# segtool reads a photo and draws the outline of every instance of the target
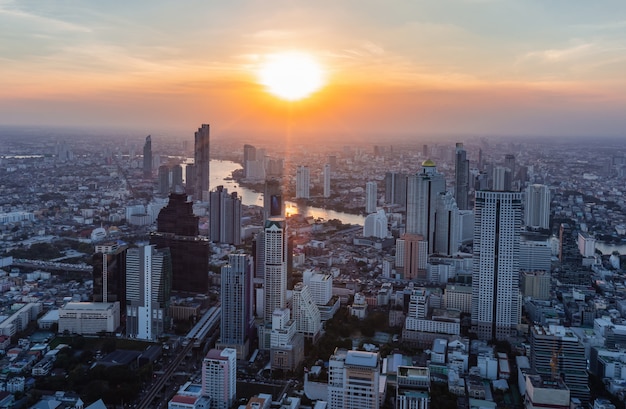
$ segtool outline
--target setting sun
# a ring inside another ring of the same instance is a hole
[[[265,57],[265,60],[258,71],[259,83],[266,87],[267,92],[286,100],[293,101],[305,98],[309,96],[321,88],[324,84],[324,74],[322,69],[318,62],[308,54],[297,52],[289,52],[269,55]]]

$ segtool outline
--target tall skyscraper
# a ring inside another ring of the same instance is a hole
[[[245,143],[243,153],[243,159],[244,177],[246,178],[250,177],[250,168],[251,162],[256,161],[256,148],[253,146]]]
[[[236,398],[237,352],[231,348],[227,348],[223,350],[213,349],[209,351],[203,360],[202,367],[202,395],[211,397],[209,409],[230,409]]]
[[[246,359],[249,349],[249,336],[253,325],[252,264],[252,257],[245,254],[229,254],[229,263],[221,268],[221,308],[220,347],[228,347],[236,349],[239,359]]]
[[[407,186],[407,204],[406,233],[422,235],[428,242],[428,254],[432,253],[434,248],[435,215],[436,201],[438,194],[445,191],[445,179],[443,175],[437,171],[435,163],[431,160],[425,160],[422,164],[422,171],[417,174],[409,176]]]
[[[145,139],[143,150],[143,174],[145,178],[152,178],[152,163],[153,165],[152,158],[151,137],[149,134]]]
[[[391,172],[387,172],[385,176],[385,204],[396,204],[405,207],[407,198],[407,179],[408,175],[404,173]]]
[[[380,405],[380,366],[378,353],[340,349],[336,349],[329,361],[328,376],[328,401],[330,409],[378,409]]]
[[[324,165],[323,172],[323,194],[324,198],[326,198],[330,197],[331,193],[331,165],[327,163],[327,164]]]
[[[264,319],[266,323],[271,323],[272,317],[272,313],[277,309],[284,309],[286,305],[287,277],[287,230],[285,218],[280,217],[271,217],[265,221],[264,234],[264,268],[265,272],[264,291]]]
[[[221,184],[214,191],[210,192],[210,238],[212,242],[237,245],[241,244],[241,198],[238,197],[236,192],[229,194],[227,190]]]
[[[194,198],[195,200],[206,201],[210,187],[209,171],[210,169],[210,139],[209,124],[204,124],[194,133],[195,142],[194,149],[195,179]]]
[[[169,305],[172,275],[171,262],[169,249],[156,250],[152,245],[135,248],[129,248],[126,253],[126,325],[127,335],[132,338],[154,341],[166,330],[169,323]]]
[[[168,195],[170,191],[170,171],[168,165],[161,165],[158,169],[158,193],[161,195]]]
[[[370,214],[376,212],[377,204],[377,194],[378,196],[377,187],[377,183],[372,181],[366,183],[365,198],[365,210],[367,214]]]
[[[519,288],[519,260],[521,217],[521,193],[515,192],[476,191],[473,255],[472,290],[472,326],[479,338],[484,340],[505,339],[515,330],[521,319],[521,310]]]
[[[127,246],[121,246],[114,243],[95,245],[95,253],[93,256],[93,290],[92,301],[105,303],[110,302],[120,302],[120,312],[124,315],[126,312],[126,252]]]
[[[537,229],[549,229],[550,209],[550,191],[547,185],[534,184],[527,187],[525,193],[524,220],[524,224],[529,227]]]
[[[458,251],[460,244],[461,230],[459,211],[455,200],[450,192],[440,192],[437,196],[436,202],[435,217],[434,252],[443,255],[453,255]]]
[[[159,212],[157,219],[157,231],[150,236],[150,243],[154,245],[159,249],[170,248],[172,263],[172,288],[177,291],[196,293],[205,293],[208,289],[209,256],[210,252],[209,248],[210,242],[205,238],[199,236],[198,217],[193,214],[193,203],[187,201],[187,195],[180,193],[170,193],[168,204]]]
[[[504,162],[504,166],[510,170],[511,174],[511,178],[514,179],[515,177],[516,170],[516,165],[515,156],[512,154],[506,154],[505,157]]]
[[[469,209],[469,160],[467,159],[467,155],[462,143],[456,143],[455,168],[455,198],[458,209],[465,210]]]
[[[509,168],[501,166],[497,166],[493,168],[493,175],[492,177],[493,181],[492,185],[494,191],[511,191],[512,187],[512,174]]]
[[[267,219],[271,217],[284,217],[284,205],[281,185],[279,179],[270,179],[265,182],[264,189],[264,195],[263,199],[264,205],[264,219]]]
[[[305,199],[309,199],[310,195],[310,171],[308,167],[304,166],[300,166],[297,168],[296,181],[296,199],[300,198]]]
[[[183,186],[182,167],[179,163],[171,167],[170,172],[170,191],[178,193],[182,193],[183,192],[182,188]]]

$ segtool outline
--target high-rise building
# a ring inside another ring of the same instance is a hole
[[[512,179],[515,177],[516,169],[516,165],[515,156],[512,154],[506,154],[505,157],[504,162],[504,166],[510,170],[510,174]]]
[[[194,198],[195,200],[206,201],[210,187],[210,181],[209,177],[210,169],[210,139],[209,124],[204,124],[195,132],[194,137],[195,142],[194,149],[195,179]]]
[[[493,190],[498,191],[512,191],[512,174],[510,169],[506,167],[501,166],[497,166],[493,168],[493,174],[492,178],[493,182],[492,184]]]
[[[435,206],[435,233],[433,237],[434,241],[434,253],[445,255],[453,255],[458,251],[460,244],[461,230],[459,211],[454,198],[450,192],[442,192],[437,195]]]
[[[372,181],[366,182],[365,199],[365,210],[367,214],[370,214],[376,212],[377,204],[377,194],[378,196],[377,187],[377,183]]]
[[[390,236],[388,226],[388,220],[384,209],[379,209],[374,213],[368,214],[364,221],[363,232],[363,237],[373,237],[381,239],[384,239]]]
[[[562,380],[569,389],[572,398],[579,398],[584,406],[590,401],[590,391],[588,383],[587,361],[585,351],[585,347],[576,334],[566,327],[554,325],[547,326],[533,325],[531,329],[531,350],[530,359],[532,369],[547,379]]]
[[[341,349],[337,348],[330,358],[328,372],[328,403],[330,409],[378,409],[381,403],[380,388],[380,369],[378,353]]]
[[[484,340],[505,339],[514,332],[521,319],[521,310],[519,288],[519,258],[521,219],[521,192],[511,192],[477,191],[476,196],[473,250],[472,297],[472,325],[479,338]]]
[[[179,163],[171,167],[170,172],[170,190],[177,193],[183,193],[183,188],[182,190],[183,184],[182,167]]]
[[[256,161],[256,148],[253,146],[245,143],[243,153],[243,159],[244,177],[246,178],[250,177],[250,163]]]
[[[264,318],[266,323],[271,322],[272,318],[272,313],[277,309],[284,309],[286,305],[287,277],[287,228],[285,219],[281,217],[271,217],[265,221],[264,232],[264,268],[265,272],[264,277]]]
[[[525,193],[524,220],[524,224],[529,227],[536,229],[549,229],[550,209],[550,192],[548,186],[539,184],[534,184],[527,187]]]
[[[210,192],[209,203],[210,201],[210,238],[213,242],[226,244],[241,245],[241,198],[238,197],[236,192],[229,194],[227,190],[221,184],[214,191]]]
[[[229,263],[221,268],[221,321],[219,346],[233,348],[237,350],[238,359],[244,359],[248,356],[250,333],[253,326],[252,267],[252,257],[245,254],[229,254]]]
[[[407,179],[408,175],[404,173],[392,172],[387,172],[385,176],[385,204],[395,204],[404,207],[406,206],[407,194]]]
[[[202,395],[210,397],[210,405],[208,409],[230,409],[235,401],[236,397],[237,354],[235,350],[231,348],[227,348],[222,350],[215,349],[211,349],[203,359],[202,368]]]
[[[172,263],[172,290],[196,293],[206,293],[208,286],[210,243],[206,238],[199,236],[198,217],[193,214],[193,203],[187,201],[187,195],[180,193],[170,193],[168,204],[159,212],[157,219],[157,232],[150,234],[150,243],[154,245],[159,249],[170,248]]]
[[[196,168],[195,164],[187,164],[185,168],[185,193],[192,196],[195,196],[196,172]]]
[[[95,245],[95,253],[93,256],[93,290],[92,301],[105,303],[114,302],[120,302],[120,311],[123,316],[126,311],[126,252],[127,246],[121,246],[114,243]]]
[[[166,165],[161,165],[158,169],[158,193],[161,195],[165,195],[169,194],[170,190],[170,168]]]
[[[149,134],[145,139],[143,150],[143,176],[146,178],[152,178],[152,169],[153,161],[152,156],[151,137]]]
[[[327,163],[327,164],[324,165],[323,172],[323,194],[324,198],[326,198],[330,197],[331,193],[331,165]]]
[[[310,171],[308,167],[304,166],[300,166],[297,168],[296,181],[296,199],[300,198],[305,199],[309,199],[310,195]]]
[[[435,216],[436,201],[438,194],[445,191],[445,179],[443,175],[437,171],[435,163],[431,160],[425,160],[422,164],[422,171],[417,174],[409,176],[407,186],[407,202],[406,233],[422,235],[428,243],[428,254],[432,253],[434,248]]]
[[[308,286],[302,283],[297,283],[294,287],[292,301],[293,317],[296,322],[296,328],[297,332],[302,333],[304,337],[315,342],[321,334],[321,316],[318,308],[312,297],[311,291]]]
[[[281,185],[279,179],[270,179],[265,182],[263,199],[264,205],[264,219],[267,219],[271,217],[284,217],[284,205]]]
[[[409,280],[425,280],[427,277],[428,244],[422,235],[409,234],[405,234],[402,238],[404,242],[404,279]]]
[[[455,168],[455,197],[458,208],[462,210],[466,210],[470,208],[469,205],[469,160],[467,159],[467,155],[462,143],[456,143]]]
[[[126,253],[126,325],[127,335],[132,338],[154,341],[168,329],[169,319],[169,308],[172,274],[170,253],[168,249],[157,250],[151,245],[135,248],[129,248]]]

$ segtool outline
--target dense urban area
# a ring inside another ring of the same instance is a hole
[[[348,408],[557,408],[600,409],[623,408],[626,389],[626,149],[620,140],[469,137],[354,143],[283,140],[263,142],[221,138],[204,125],[184,138],[130,133],[2,127],[0,138],[0,408],[81,409]]]

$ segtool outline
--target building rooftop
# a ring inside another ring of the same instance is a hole
[[[348,351],[345,362],[348,365],[355,365],[375,368],[378,364],[378,354],[374,353],[359,351]]]

